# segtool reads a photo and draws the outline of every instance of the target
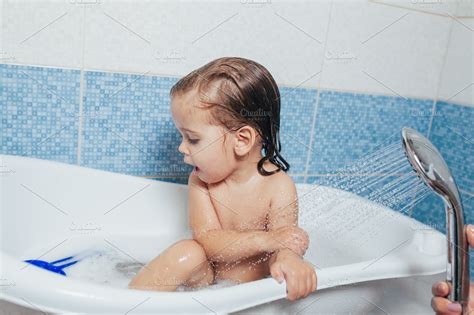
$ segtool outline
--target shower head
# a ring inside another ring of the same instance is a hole
[[[463,306],[463,313],[467,312],[470,278],[469,273],[468,246],[464,228],[464,219],[462,203],[458,189],[446,163],[439,152],[433,144],[421,134],[415,130],[410,128],[402,128],[402,140],[404,149],[408,160],[417,174],[427,186],[443,199],[446,206],[446,218],[448,251],[447,256],[447,281],[452,285],[452,289],[448,297],[450,300],[457,301]]]
[[[460,197],[458,189],[450,172],[447,165],[439,152],[430,141],[414,129],[408,128],[403,128],[402,131],[403,144],[407,158],[417,174],[423,181],[428,186],[444,199],[447,203],[452,202],[460,204]]]

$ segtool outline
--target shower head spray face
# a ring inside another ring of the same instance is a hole
[[[445,202],[453,202],[460,203],[459,191],[451,174],[446,163],[438,151],[430,141],[414,129],[407,128],[403,128],[402,131],[403,144],[405,149],[405,153],[410,163],[419,177],[422,179],[425,184],[433,190],[445,200]]]
[[[464,218],[462,205],[459,192],[456,184],[442,156],[430,141],[414,129],[406,128],[402,128],[402,141],[406,156],[415,171],[425,184],[439,195],[444,200],[446,207],[447,263],[447,281],[452,285],[452,290],[448,296],[448,299],[460,302],[463,308],[463,314],[467,314],[470,282],[469,269],[469,250],[464,229]]]

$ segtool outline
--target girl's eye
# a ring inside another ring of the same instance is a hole
[[[197,144],[199,141],[199,139],[189,139],[189,142],[192,144]]]

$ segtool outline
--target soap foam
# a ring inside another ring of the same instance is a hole
[[[135,277],[145,264],[131,259],[124,259],[124,255],[115,250],[104,250],[83,259],[74,265],[65,269],[68,277],[82,280],[88,282],[104,285],[122,288],[127,288],[131,280]],[[194,291],[202,289],[210,289],[212,290],[236,285],[235,282],[228,280],[217,280],[212,285],[199,288],[193,288],[182,285],[177,287],[176,291],[180,292],[189,291]]]

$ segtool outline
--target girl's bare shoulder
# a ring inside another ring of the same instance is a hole
[[[266,185],[271,189],[272,193],[276,194],[283,191],[286,192],[289,190],[292,191],[295,189],[295,184],[292,178],[287,173],[282,170],[280,170],[280,171],[274,174],[267,176],[263,176],[265,177]],[[265,170],[270,171],[274,169],[276,169],[275,165],[273,168],[266,168],[265,166]]]

